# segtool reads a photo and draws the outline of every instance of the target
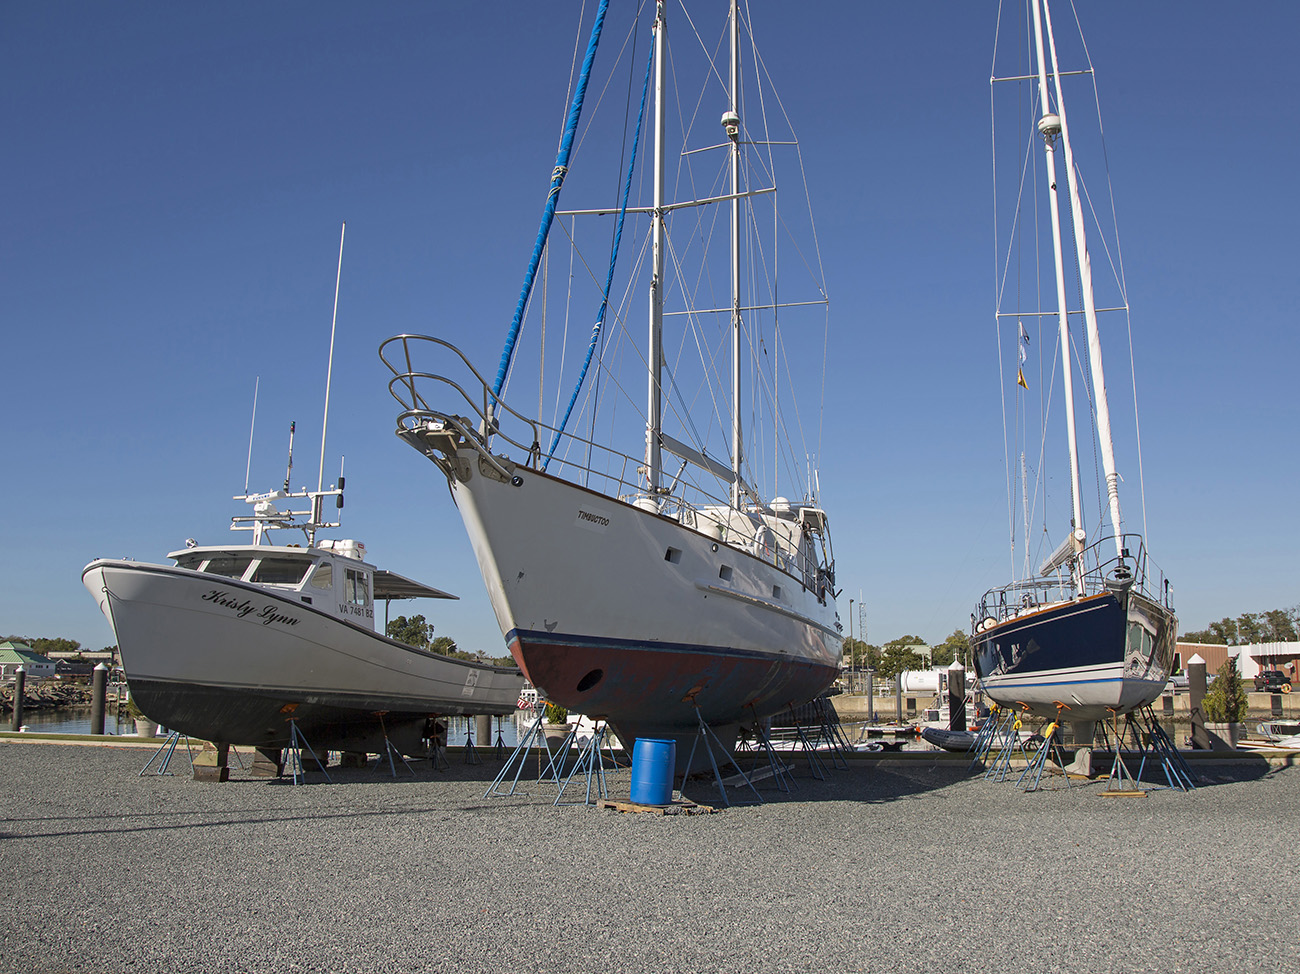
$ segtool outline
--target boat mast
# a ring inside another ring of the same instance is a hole
[[[723,117],[723,125],[731,143],[730,189],[731,193],[731,288],[732,310],[731,320],[732,368],[732,432],[731,443],[732,469],[731,506],[739,510],[741,494],[742,451],[743,447],[740,412],[741,406],[741,331],[740,296],[740,192],[739,57],[740,36],[738,10],[738,0],[732,0],[730,16],[730,104],[728,113]]]
[[[1094,295],[1082,208],[1061,89],[1059,68],[1047,0],[1043,0],[1045,21],[1052,62],[1053,77],[1070,197],[1076,254],[1081,276],[1081,284],[1102,463],[1106,479],[1109,509],[1113,528],[1117,556],[1123,559],[1123,545],[1118,493],[1118,476],[1116,468]]]
[[[666,0],[658,0],[654,27],[655,63],[655,96],[654,123],[655,131],[652,230],[652,273],[650,289],[648,356],[649,368],[646,446],[646,472],[647,494],[657,501],[661,481],[662,387],[661,383],[663,362],[662,346],[664,258],[665,108]]]
[[[1032,1],[1041,109],[1038,129],[1044,140],[1045,161],[1052,232],[1060,340],[1063,368],[1063,380],[1069,457],[1071,472],[1071,488],[1073,511],[1071,534],[1083,529],[1080,478],[1072,381],[1071,349],[1067,309],[1055,162],[1055,140],[1061,132],[1060,118],[1050,110],[1039,0]],[[1074,572],[1076,586],[1080,594],[1084,594],[1082,565],[1077,565]]]

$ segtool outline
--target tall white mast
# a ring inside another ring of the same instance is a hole
[[[320,462],[318,474],[318,491],[323,489],[323,472],[325,460],[325,452],[330,396],[330,390],[332,382],[332,367],[337,319],[338,300],[341,277],[341,266],[346,226],[345,222],[341,225],[340,242],[336,280],[327,371],[327,379],[322,427],[322,438],[320,454]]]
[[[1123,557],[1123,546],[1118,491],[1118,477],[1115,461],[1091,273],[1081,201],[1073,159],[1065,108],[1062,99],[1059,68],[1047,0],[1043,0],[1047,34],[1051,55],[1053,76],[1070,197],[1077,260],[1080,268],[1082,293],[1091,367],[1101,457],[1107,485],[1108,500],[1117,555]]]
[[[654,31],[655,56],[655,96],[654,119],[655,132],[652,231],[652,276],[650,290],[648,353],[649,369],[646,443],[646,473],[647,493],[656,500],[660,489],[661,470],[662,398],[662,348],[664,252],[665,110],[666,3],[662,0],[657,1]]]
[[[731,330],[732,358],[732,427],[731,448],[733,477],[730,502],[735,509],[740,507],[743,448],[741,417],[741,353],[740,220],[740,168],[741,164],[739,110],[739,46],[740,36],[738,10],[738,0],[732,0],[730,18],[730,107],[723,119],[724,128],[731,141],[731,297],[732,301]]]
[[[1032,3],[1042,116],[1037,126],[1044,140],[1045,161],[1052,232],[1060,343],[1063,369],[1063,380],[1069,457],[1071,472],[1071,488],[1073,511],[1072,533],[1083,529],[1080,477],[1072,380],[1071,349],[1066,298],[1055,160],[1055,140],[1061,132],[1061,119],[1050,110],[1040,11],[1038,0]],[[1084,592],[1082,566],[1076,566],[1075,579],[1080,595]]]

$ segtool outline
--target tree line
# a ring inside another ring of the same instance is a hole
[[[73,653],[88,651],[83,649],[78,641],[59,637],[40,637],[36,638],[14,635],[4,636],[0,641],[8,641],[27,645],[37,652],[46,655],[52,652]],[[106,646],[100,652],[112,652],[116,650],[116,646]]]
[[[434,635],[435,627],[424,618],[423,614],[410,617],[400,616],[387,623],[386,632],[388,637],[404,644],[453,658],[470,661],[478,661],[503,666],[515,666],[513,658],[508,655],[496,657],[486,657],[483,653],[462,651],[451,637]]]
[[[1276,609],[1263,612],[1245,612],[1235,619],[1228,617],[1212,623],[1204,630],[1187,632],[1180,635],[1180,641],[1232,645],[1248,645],[1267,642],[1288,642],[1297,640],[1297,633],[1300,629],[1300,604],[1286,609]]]
[[[969,667],[969,639],[963,630],[957,629],[941,643],[931,646],[925,656],[912,647],[929,645],[926,641],[915,635],[905,635],[880,646],[868,644],[853,637],[844,638],[843,645],[845,661],[853,669],[861,670],[869,667],[882,679],[891,679],[902,671],[927,669],[926,655],[930,666],[947,667],[956,659]]]

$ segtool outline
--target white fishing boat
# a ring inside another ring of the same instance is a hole
[[[405,754],[422,754],[426,719],[435,715],[492,715],[513,713],[524,679],[517,669],[461,660],[397,642],[375,631],[375,607],[393,599],[456,597],[370,564],[360,541],[316,539],[320,516],[321,498],[343,495],[341,485],[322,491],[279,491],[239,498],[254,506],[254,514],[235,518],[232,529],[253,528],[254,544],[192,546],[169,553],[172,565],[99,558],[83,569],[82,580],[114,631],[133,699],[148,716],[170,729],[215,742],[271,748],[290,743],[289,719],[316,749],[383,752],[385,736]],[[268,530],[301,528],[308,537],[304,546],[265,544]],[[311,511],[281,510],[282,502],[306,497]]]
[[[1004,398],[1004,442],[1017,444],[1007,454],[1009,493],[1023,503],[1020,512],[1010,505],[1014,581],[985,593],[972,616],[972,639],[980,686],[995,702],[1083,725],[1150,705],[1166,685],[1173,662],[1177,624],[1166,581],[1146,553],[1143,532],[1125,531],[1120,504],[1120,480],[1102,357],[1100,319],[1127,325],[1129,303],[1112,227],[1099,227],[1106,208],[1085,197],[1065,102],[1066,84],[1093,77],[1089,63],[1063,71],[1047,0],[1028,0],[1024,21],[1029,36],[1002,45],[994,64],[995,193],[1015,204],[998,248],[997,315],[999,334],[1017,358],[1003,376],[1015,395]],[[1069,459],[1069,507],[1051,512],[1044,497],[1044,470],[1051,456],[1049,419],[1056,405]],[[1004,94],[1015,100],[1022,127],[1011,143],[1016,162],[999,155],[996,140]],[[1101,302],[1087,243],[1094,230],[1102,238],[1115,281]],[[1096,508],[1086,512],[1081,459],[1088,434],[1098,463]],[[1049,542],[1035,555],[1034,523],[1041,518],[1045,531],[1051,514],[1065,538],[1048,554]],[[1084,373],[1082,421],[1076,423],[1075,368]],[[1025,195],[1039,185],[1047,187],[1047,208],[1032,207]],[[1014,18],[999,18],[999,45],[1013,34]],[[1055,281],[1054,294],[1036,291],[1038,280]],[[1087,53],[1080,37],[1071,49],[1083,60]],[[1031,57],[1030,66],[1013,65],[1008,57]],[[1032,420],[1037,411],[1043,419],[1041,440]],[[1051,250],[1038,251],[1036,242],[1051,240]],[[1057,195],[1066,190],[1065,218]],[[1062,237],[1073,239],[1068,255]]]
[[[200,546],[191,539],[185,548],[170,553],[171,565],[98,558],[83,569],[82,580],[114,631],[133,699],[149,718],[174,731],[219,743],[276,749],[292,742],[291,720],[308,744],[318,750],[385,752],[389,742],[405,754],[423,754],[428,718],[452,715],[501,715],[513,713],[524,682],[520,670],[455,658],[399,642],[376,631],[376,604],[411,598],[451,599],[455,596],[369,564],[361,541],[318,538],[319,532],[341,527],[325,518],[325,501],[332,498],[341,513],[345,478],[324,488],[325,429],[328,425],[330,380],[327,376],[318,489],[291,490],[294,425],[290,426],[288,469],[282,489],[256,494],[237,495],[253,512],[232,518],[231,530],[252,532],[251,544]],[[271,544],[274,531],[302,532],[302,544]],[[281,507],[305,499],[305,510]]]
[[[690,75],[693,53],[707,92],[697,101],[676,101],[667,93],[668,3],[647,6],[654,23],[632,24],[616,61],[642,95],[641,112],[626,119],[632,161],[613,201],[605,179],[582,179],[570,153],[606,10],[601,4],[565,128],[539,237],[495,380],[487,380],[454,345],[442,338],[401,334],[385,343],[380,353],[394,374],[390,389],[401,405],[396,433],[440,469],[467,530],[502,634],[514,657],[541,694],[567,709],[611,722],[629,747],[635,738],[675,738],[680,766],[702,721],[729,748],[740,727],[814,698],[837,677],[841,643],[827,515],[816,498],[815,443],[786,448],[781,441],[798,425],[775,404],[787,392],[792,358],[821,351],[827,312],[814,246],[794,254],[816,273],[805,290],[792,275],[777,294],[770,264],[790,229],[811,230],[811,222],[778,222],[772,210],[781,192],[807,206],[797,143],[761,119],[759,108],[778,104],[746,93],[769,81],[770,64],[741,58],[754,47],[748,17],[735,2],[715,48],[702,40],[684,10],[677,20],[688,43],[674,48],[674,76]],[[576,260],[590,273],[569,275],[563,312],[542,311],[545,293],[530,303],[535,278],[553,264],[551,220],[559,218],[567,244],[597,237],[610,271],[594,272],[590,251]],[[563,350],[539,353],[536,379],[515,368],[518,333],[530,314],[532,335],[556,334],[570,309],[597,324],[565,358]],[[650,89],[653,165],[639,182],[632,178]],[[544,421],[542,399],[572,385],[567,409]],[[629,269],[615,261],[625,226],[640,237]],[[565,179],[590,207],[557,211]],[[725,256],[721,263],[702,247],[717,237]],[[671,164],[681,195],[673,202],[666,185]],[[675,107],[697,105],[695,114],[667,121]],[[618,443],[643,443],[639,456],[619,452]],[[703,365],[682,353],[684,345],[703,349]],[[589,277],[588,304],[572,293]],[[629,359],[640,373],[635,381],[620,369]],[[524,412],[535,395],[539,414]],[[627,300],[648,293],[648,306]],[[585,362],[575,384],[574,359]],[[631,198],[634,183],[647,197]]]

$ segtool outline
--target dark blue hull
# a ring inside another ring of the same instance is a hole
[[[1176,619],[1172,611],[1134,591],[1105,592],[1047,606],[1033,607],[999,622],[988,621],[979,626],[973,638],[976,671],[983,691],[1000,706],[1025,707],[1038,715],[1078,721],[1101,720],[1115,713],[1125,713],[1153,702],[1168,681],[1175,649]]]

